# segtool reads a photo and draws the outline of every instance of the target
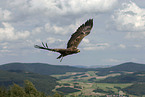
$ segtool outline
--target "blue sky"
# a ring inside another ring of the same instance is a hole
[[[145,63],[145,8],[145,0],[1,0],[0,7],[0,64],[12,62],[36,62],[47,63],[57,65],[83,65],[87,66],[96,65],[117,65],[121,63],[128,62],[132,62]],[[65,57],[61,62],[56,59],[59,54],[38,49],[34,48],[34,44],[41,45],[41,42],[47,42],[50,48],[66,48],[66,45],[72,33],[74,33],[79,26],[83,23],[90,18],[93,18],[94,22],[93,28],[90,34],[84,38],[78,48],[82,51],[78,54],[72,55]]]

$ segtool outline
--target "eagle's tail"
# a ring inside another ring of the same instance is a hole
[[[44,46],[34,45],[35,48],[43,49],[51,51],[58,52],[56,49],[52,49],[48,48],[47,42],[45,46],[43,42],[42,43],[42,44]]]
[[[62,54],[58,57],[56,58],[59,59],[61,58],[60,62],[61,62],[64,56],[63,56],[62,52],[63,52],[67,49],[52,49],[48,48],[47,42],[45,45],[42,41],[42,46],[36,45],[33,46],[36,48],[43,49],[55,52],[58,52]]]

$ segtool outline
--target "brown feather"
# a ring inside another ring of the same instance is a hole
[[[36,48],[43,49],[55,52],[57,52],[61,53],[66,51],[66,49],[51,49],[47,47],[40,46],[36,45],[33,46]]]
[[[67,44],[67,48],[72,48],[70,47],[77,48],[82,39],[89,34],[93,26],[93,19],[89,19],[89,20],[84,23],[86,24],[83,24],[78,28],[76,32],[72,34],[70,39]]]

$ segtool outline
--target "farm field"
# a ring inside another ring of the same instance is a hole
[[[111,83],[97,83],[96,81],[104,79],[108,77],[112,77],[120,75],[120,73],[108,74],[110,75],[102,76],[97,76],[96,73],[98,72],[93,71],[89,71],[87,72],[67,72],[66,74],[58,75],[53,75],[51,76],[58,78],[56,79],[60,79],[58,81],[59,85],[57,85],[53,91],[57,91],[62,88],[65,90],[65,87],[67,90],[69,86],[70,89],[74,89],[78,91],[74,92],[69,92],[61,90],[61,92],[63,92],[66,96],[67,97],[72,97],[72,95],[77,97],[81,96],[79,97],[104,97],[102,96],[106,97],[106,95],[128,95],[121,90],[122,89],[132,85],[132,83],[126,83],[122,84],[118,83],[115,84]]]

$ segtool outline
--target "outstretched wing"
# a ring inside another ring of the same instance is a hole
[[[90,19],[86,21],[85,24],[83,24],[78,28],[76,32],[72,34],[70,39],[67,44],[67,48],[73,47],[77,48],[82,39],[89,34],[93,26],[93,19]]]

